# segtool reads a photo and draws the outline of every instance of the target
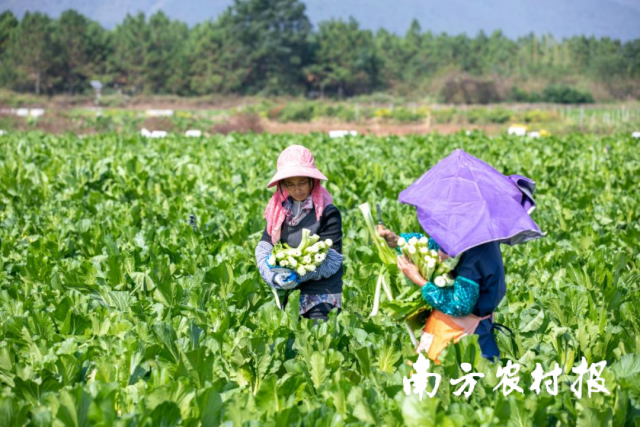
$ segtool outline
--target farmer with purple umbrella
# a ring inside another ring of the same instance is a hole
[[[544,236],[530,215],[536,206],[532,196],[536,183],[520,175],[505,176],[486,163],[459,149],[442,160],[400,194],[399,201],[416,207],[420,224],[428,235],[430,248],[438,250],[441,260],[459,255],[459,262],[451,274],[455,281],[451,287],[439,287],[421,277],[418,269],[407,257],[398,257],[398,267],[414,283],[422,288],[423,299],[434,309],[427,321],[416,351],[424,351],[437,363],[440,352],[450,343],[470,334],[478,334],[483,357],[492,359],[500,357],[494,334],[493,313],[506,293],[505,274],[499,243],[514,245]],[[378,232],[392,248],[397,247],[399,236],[379,225]],[[406,239],[423,236],[417,233],[400,235]]]

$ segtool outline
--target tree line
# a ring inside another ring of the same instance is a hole
[[[22,92],[41,94],[75,94],[91,92],[90,80],[100,80],[107,88],[129,94],[172,94],[190,96],[217,94],[253,95],[299,95],[329,97],[345,97],[382,91],[401,94],[434,94],[446,101],[489,102],[515,96],[536,98],[535,89],[544,94],[544,85],[565,85],[588,88],[596,85],[613,98],[638,97],[640,93],[640,39],[626,42],[611,39],[580,36],[559,40],[550,35],[530,35],[513,40],[498,31],[491,34],[480,33],[474,36],[438,34],[423,30],[415,20],[403,36],[381,29],[375,32],[361,28],[356,20],[328,20],[313,27],[300,0],[236,0],[218,19],[203,22],[191,28],[160,11],[148,17],[143,14],[129,15],[111,31],[73,10],[67,10],[55,19],[41,13],[26,13],[20,21],[10,10],[0,14],[0,86]]]

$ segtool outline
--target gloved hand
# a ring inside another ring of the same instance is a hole
[[[275,268],[275,275],[273,280],[276,285],[282,289],[292,289],[298,286],[300,279],[298,274],[293,270],[286,268],[281,267],[277,267],[269,263],[269,256],[265,257],[265,262],[269,269],[274,270]]]
[[[299,276],[294,270],[288,270],[291,272],[285,272],[277,273],[274,278],[274,282],[282,289],[289,290],[287,289],[292,289],[297,287],[300,281]]]

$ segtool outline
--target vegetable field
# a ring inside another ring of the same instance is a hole
[[[216,425],[445,425],[640,425],[640,156],[636,142],[626,135],[601,137],[578,135],[531,140],[503,136],[490,138],[480,133],[381,138],[367,137],[333,140],[325,136],[229,135],[203,139],[176,137],[154,140],[108,133],[84,138],[29,132],[0,137],[0,424],[45,426]],[[548,237],[528,244],[503,248],[508,292],[496,314],[496,321],[513,329],[514,337],[497,333],[503,366],[508,359],[521,365],[519,386],[525,390],[504,396],[496,387],[498,366],[483,359],[473,336],[446,350],[441,365],[430,367],[444,378],[435,397],[420,399],[403,393],[403,377],[408,377],[416,357],[404,326],[382,314],[369,318],[379,265],[358,205],[380,202],[387,227],[398,232],[420,231],[413,208],[397,203],[398,193],[456,147],[488,162],[505,174],[521,173],[537,181],[535,220]],[[277,310],[272,293],[257,274],[253,250],[264,228],[263,212],[272,190],[265,189],[280,150],[295,142],[312,149],[317,163],[330,180],[327,186],[343,215],[345,267],[344,312],[318,327],[298,316],[297,298],[292,298],[285,311]],[[578,376],[570,371],[584,358],[590,363],[608,362],[601,376],[611,394],[595,393],[578,399],[569,387]],[[539,362],[547,373],[556,362],[562,367],[558,396],[531,391],[531,373]],[[463,377],[462,361],[484,375],[469,398],[455,396],[449,380]]]

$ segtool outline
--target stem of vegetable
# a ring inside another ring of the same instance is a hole
[[[380,272],[380,275],[382,279],[382,286],[389,300],[392,301],[394,300],[391,290],[389,286],[385,280],[384,277],[386,270],[383,265]]]
[[[278,295],[277,291],[274,288],[270,287],[271,290],[274,296],[276,304],[279,309],[282,309]]]
[[[412,344],[414,347],[415,348],[417,344],[417,340],[415,335],[408,322],[406,320],[405,322],[405,328],[406,328],[411,340]]]
[[[378,277],[376,286],[374,294],[374,301],[371,313],[370,312],[370,317],[376,316],[378,312],[379,308],[381,290],[381,286],[383,281],[383,274],[379,274]]]

